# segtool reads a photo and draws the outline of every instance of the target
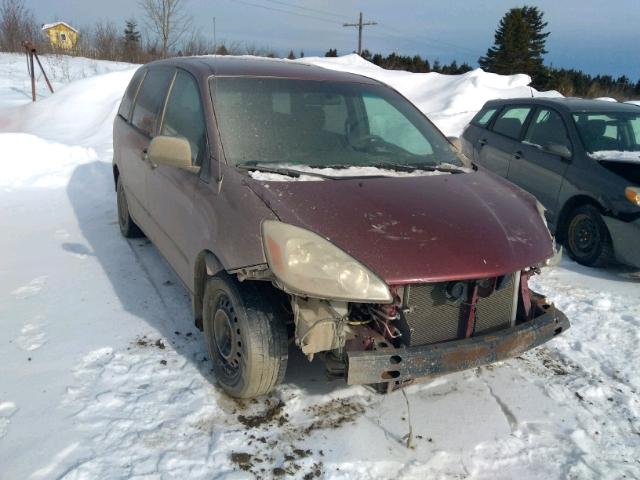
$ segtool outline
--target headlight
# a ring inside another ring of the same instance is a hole
[[[388,286],[373,273],[350,256],[319,235],[304,229],[280,222],[267,220],[262,225],[263,243],[267,260],[271,271],[286,288],[292,292],[319,298],[337,299],[351,301],[389,303],[392,299]]]
[[[640,187],[627,187],[625,190],[625,195],[628,200],[637,205],[640,206]]]

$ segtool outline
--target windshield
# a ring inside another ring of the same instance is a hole
[[[215,111],[226,159],[234,165],[281,164],[305,165],[316,167],[378,166],[385,165],[428,167],[442,165],[463,166],[462,162],[443,135],[410,103],[390,89],[380,86],[355,83],[247,77],[218,77],[211,80]]]
[[[573,113],[573,118],[586,150],[590,152],[607,151],[640,151],[640,111],[636,113],[623,112],[613,113]]]

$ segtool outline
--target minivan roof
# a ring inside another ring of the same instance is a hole
[[[199,77],[208,77],[212,75],[223,76],[240,76],[273,77],[323,81],[333,81],[374,84],[381,85],[378,81],[360,75],[328,69],[317,66],[288,60],[249,56],[222,56],[206,55],[208,56],[178,57],[155,61],[148,64],[149,67],[159,66],[180,67]]]
[[[518,104],[548,106],[571,113],[592,112],[621,112],[640,113],[640,109],[637,105],[615,102],[577,98],[573,97],[537,97],[531,98],[526,97],[522,98],[517,98],[493,100],[486,102],[485,107]]]

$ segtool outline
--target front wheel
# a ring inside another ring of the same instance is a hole
[[[268,393],[283,380],[288,357],[287,333],[283,319],[279,317],[267,291],[260,286],[249,282],[241,284],[225,273],[208,279],[205,287],[203,311],[204,336],[216,379],[220,385],[230,396],[238,398],[251,398]]]
[[[596,267],[601,267],[605,266],[611,262],[613,258],[613,250],[611,238],[606,225],[598,209],[591,205],[584,205],[573,210],[568,219],[565,235],[565,242],[569,255],[577,262],[587,266]]]

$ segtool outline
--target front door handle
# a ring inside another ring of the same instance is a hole
[[[521,159],[523,155],[522,151],[516,151],[513,155],[514,158],[517,159]]]
[[[485,146],[488,143],[486,139],[482,139],[478,141],[478,145],[481,147]]]
[[[150,158],[148,154],[148,149],[146,148],[142,150],[141,159],[149,164],[152,169],[158,168],[157,167],[158,165],[153,162]]]

